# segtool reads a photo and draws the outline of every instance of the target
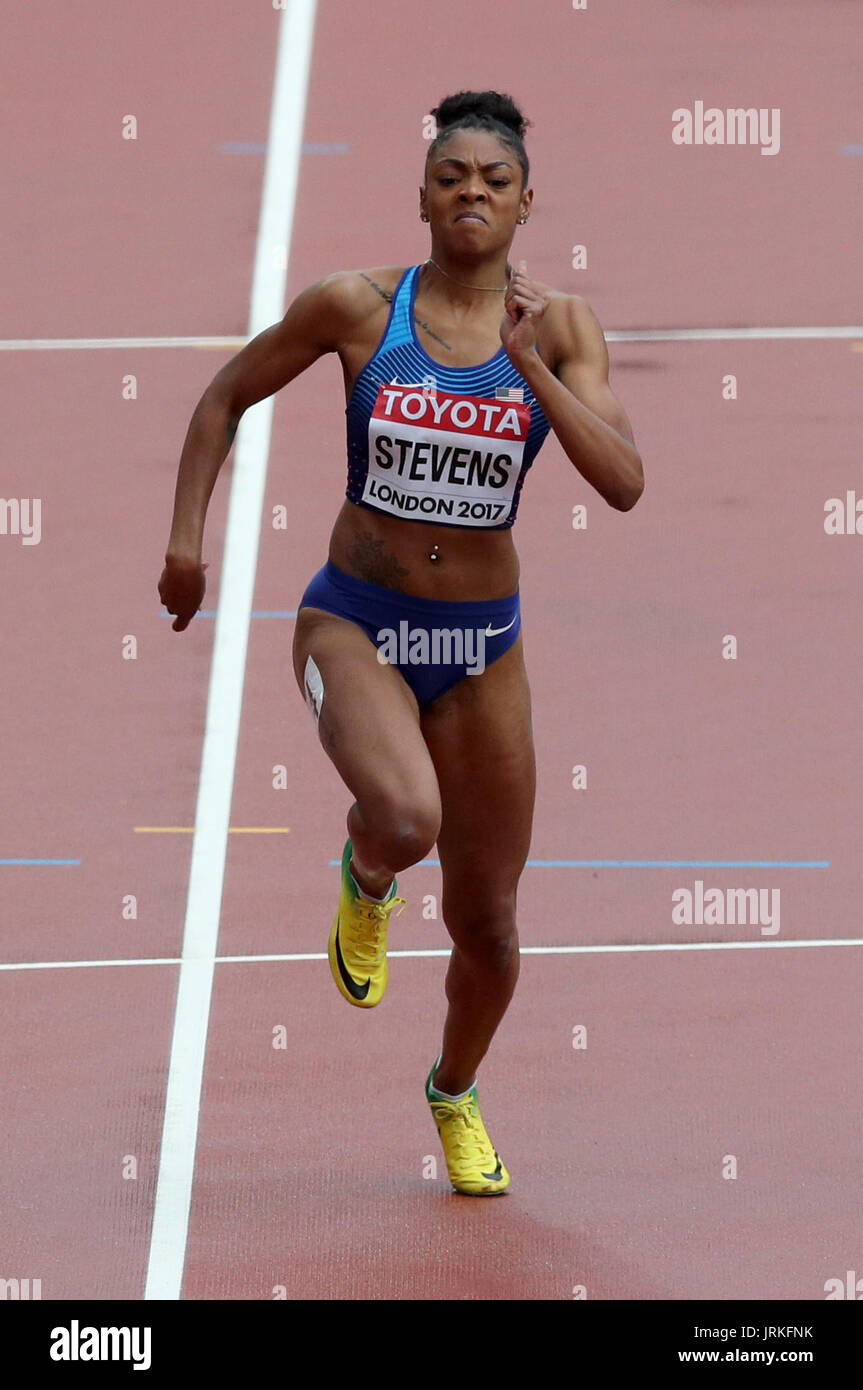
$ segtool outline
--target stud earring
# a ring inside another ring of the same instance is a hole
[[[429,219],[425,214],[421,213],[420,216],[420,220],[424,222],[428,222],[430,220]]]

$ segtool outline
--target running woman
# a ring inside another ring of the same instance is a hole
[[[520,637],[519,564],[511,535],[524,478],[550,428],[575,467],[612,508],[629,511],[644,490],[642,464],[627,416],[609,386],[607,349],[600,325],[585,300],[540,284],[507,260],[517,229],[529,221],[533,199],[523,139],[527,123],[510,97],[490,91],[449,96],[433,111],[439,130],[427,153],[418,214],[431,230],[431,255],[421,265],[335,272],[298,294],[282,320],[259,335],[218,372],[193,413],[179,466],[172,530],[158,591],[179,632],[187,627],[204,597],[203,532],[208,501],[244,410],[288,384],[324,353],[338,353],[345,377],[348,467],[347,495],[330,537],[328,560],[307,585],[299,605],[293,647],[295,678],[316,722],[319,740],[351,793],[338,906],[329,939],[329,964],[346,1002],[365,1009],[379,1004],[387,985],[386,941],[390,915],[403,910],[395,876],[438,848],[442,877],[442,914],[453,945],[446,981],[448,1007],[440,1052],[425,1085],[454,1189],[473,1195],[502,1194],[511,1180],[480,1119],[476,1073],[511,999],[520,967],[515,897],[530,845],[535,786],[530,700]]]

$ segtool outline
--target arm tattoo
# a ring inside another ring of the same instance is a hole
[[[429,335],[443,346],[447,351],[452,351],[451,346],[434,332],[426,322],[418,319],[415,314],[415,322],[426,331]],[[388,292],[381,287],[368,276],[361,272],[359,272],[362,278],[366,280],[384,300],[388,303],[392,301],[393,297],[392,293]]]
[[[386,291],[370,278],[362,272],[358,272],[364,280],[365,279],[386,302],[391,302],[393,297],[391,293]]]

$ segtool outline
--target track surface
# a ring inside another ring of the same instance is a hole
[[[816,1299],[861,1258],[856,1060],[860,1053],[859,538],[824,534],[824,502],[859,486],[860,341],[614,343],[612,381],[633,422],[649,484],[634,513],[615,514],[582,482],[551,435],[526,486],[517,529],[540,778],[532,853],[520,896],[523,978],[480,1077],[484,1116],[515,1180],[505,1202],[472,1202],[451,1193],[421,1087],[441,1035],[444,955],[394,957],[388,1000],[373,1016],[344,1006],[323,959],[222,962],[215,967],[182,1293],[184,1299],[567,1299],[581,1285],[590,1299]],[[204,614],[177,637],[155,597],[180,444],[193,405],[227,352],[128,349],[7,352],[3,497],[42,499],[41,542],[0,534],[4,581],[1,859],[2,875],[5,968],[0,972],[3,1141],[0,1278],[41,1278],[43,1298],[142,1299],[146,1285],[214,627]],[[323,0],[318,4],[287,296],[335,268],[415,263],[428,253],[416,212],[425,110],[461,86],[510,90],[529,115],[535,214],[515,245],[535,277],[586,296],[607,329],[859,324],[860,157],[863,111],[851,54],[863,36],[861,14],[842,0],[774,5],[590,3],[587,11],[443,0],[431,11]],[[7,85],[17,136],[3,148],[4,182],[28,190],[8,206],[2,314],[6,339],[245,335],[280,14],[228,0],[178,10],[161,0],[146,8],[29,9],[9,44]],[[252,618],[230,825],[289,833],[229,835],[218,956],[323,955],[349,797],[318,745],[290,673],[291,618]],[[339,364],[327,358],[276,399],[253,612],[290,612],[322,558],[344,487],[343,396]],[[781,152],[673,145],[670,112],[695,104],[781,108]],[[781,925],[673,922],[672,892],[707,888],[780,890]],[[423,900],[439,893],[437,867],[422,864],[399,879],[410,906],[393,928],[394,950],[444,952],[449,938]],[[218,604],[231,463],[209,508],[210,613]],[[572,245],[588,245],[588,270],[571,269]],[[125,115],[137,115],[138,140],[120,138]],[[738,400],[721,398],[726,373],[738,377]],[[572,768],[584,764],[588,789],[573,790]],[[280,503],[289,509],[285,531],[269,524]],[[570,524],[578,503],[587,505],[587,530]]]

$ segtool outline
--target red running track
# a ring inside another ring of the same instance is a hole
[[[387,1002],[372,1016],[345,1007],[322,960],[224,962],[215,967],[182,1298],[570,1299],[577,1285],[592,1299],[816,1299],[861,1256],[857,1170],[862,1132],[852,1070],[861,1045],[859,942],[859,923],[859,538],[824,534],[824,501],[859,486],[861,342],[851,340],[612,343],[613,384],[633,420],[649,483],[637,510],[623,517],[602,505],[550,437],[524,491],[518,535],[539,770],[533,860],[819,862],[830,867],[528,867],[520,896],[523,978],[482,1073],[483,1114],[514,1178],[505,1202],[475,1203],[450,1193],[422,1090],[443,1019],[443,956],[394,958]],[[8,398],[2,496],[43,500],[40,544],[0,534],[4,577],[3,859],[77,859],[75,865],[1,865],[5,963],[0,979],[5,1137],[0,1278],[41,1278],[43,1299],[144,1297],[193,837],[135,828],[193,826],[214,624],[202,615],[178,638],[155,598],[180,443],[194,402],[226,353],[132,347],[2,353]],[[428,13],[326,0],[319,4],[287,294],[336,268],[415,263],[428,249],[416,212],[424,112],[449,90],[490,85],[511,91],[529,115],[535,213],[517,245],[536,277],[588,298],[606,329],[852,325],[859,316],[860,161],[863,114],[848,55],[861,38],[861,17],[840,0],[762,8],[592,3],[586,12],[447,0]],[[244,335],[265,156],[224,149],[266,141],[279,13],[219,0],[205,8],[29,10],[10,46],[8,87],[16,134],[2,149],[5,181],[23,190],[5,216],[13,250],[0,277],[6,339]],[[291,619],[252,619],[231,824],[290,832],[229,836],[218,956],[322,954],[331,917],[348,795],[318,746],[290,670]],[[325,359],[276,400],[254,611],[290,611],[322,558],[344,486],[341,372]],[[674,146],[670,112],[696,102],[782,109],[782,151]],[[674,923],[672,892],[704,887],[780,890],[781,926]],[[400,880],[410,906],[394,926],[394,948],[445,950],[446,929],[422,902],[438,893],[437,869],[418,865]],[[217,605],[231,465],[212,500],[205,546]],[[289,507],[286,531],[265,524],[277,504]],[[120,139],[125,115],[137,115],[138,141]],[[588,270],[571,269],[572,245],[584,243]],[[722,400],[725,374],[738,377],[738,400]],[[587,505],[587,530],[572,530],[574,505]],[[722,659],[726,634],[738,638],[737,660]],[[574,766],[587,766],[587,789],[572,789]],[[121,397],[126,375],[137,376],[137,400]]]

